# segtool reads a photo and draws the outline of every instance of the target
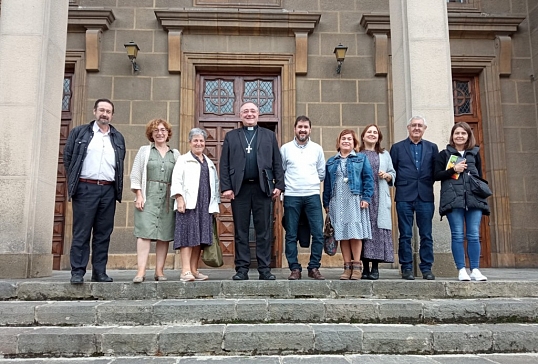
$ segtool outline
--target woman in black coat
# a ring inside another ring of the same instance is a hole
[[[471,191],[469,174],[482,177],[480,153],[471,128],[466,122],[459,122],[452,127],[449,143],[446,149],[439,152],[435,165],[435,180],[441,181],[441,194],[439,208],[440,216],[447,216],[451,232],[451,248],[455,263],[459,272],[458,277],[460,281],[468,281],[472,280],[483,281],[488,280],[479,270],[480,251],[479,230],[482,215],[489,215],[490,211],[485,198],[479,197]],[[465,263],[464,238],[464,224],[467,237],[467,254],[469,258],[471,272],[470,277],[466,270]]]

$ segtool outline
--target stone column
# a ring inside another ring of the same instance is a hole
[[[394,142],[407,138],[406,122],[411,116],[420,115],[426,118],[428,125],[424,138],[437,144],[440,150],[445,148],[454,121],[452,97],[450,48],[446,0],[419,1],[413,0],[390,0],[390,15],[394,112]],[[456,273],[450,248],[450,233],[447,220],[439,221],[438,208],[440,184],[436,182],[436,211],[433,221],[433,229],[435,260],[433,271],[437,276],[454,276]],[[414,233],[415,247],[418,247],[418,229]],[[415,268],[418,269],[418,251],[415,253]]]
[[[49,276],[52,271],[52,257],[51,250],[59,140],[68,12],[68,1],[50,0],[2,0],[0,19],[0,116],[0,139],[0,247],[0,278],[20,278]]]

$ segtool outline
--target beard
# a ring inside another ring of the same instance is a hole
[[[308,139],[308,135],[306,134],[298,134],[297,137],[298,140],[302,142],[306,141]]]

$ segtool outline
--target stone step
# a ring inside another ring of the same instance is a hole
[[[203,356],[180,356],[155,357],[139,356],[103,357],[93,358],[58,358],[36,359],[0,359],[1,364],[41,364],[45,362],[51,364],[141,364],[145,363],[158,364],[277,364],[371,364],[392,364],[396,363],[423,364],[443,364],[452,363],[465,364],[469,363],[500,364],[523,364],[538,363],[538,354],[533,353],[515,354],[460,354],[438,355],[399,355],[359,354],[337,355],[299,355],[277,356]]]
[[[7,327],[0,329],[0,354],[7,358],[22,357],[118,356],[127,355],[131,356],[210,355],[224,356],[235,355],[298,355],[345,354],[416,354],[423,355],[479,353],[521,353],[538,351],[538,324],[485,324],[473,325],[451,324],[426,325],[340,324],[217,324],[210,325],[127,326],[37,327]]]
[[[399,300],[377,299],[225,299],[151,300],[89,301],[52,301],[48,302],[26,301],[0,301],[0,326],[110,326],[135,325],[148,326],[190,324],[272,323],[407,323],[412,324],[461,323],[538,323],[538,298],[519,298],[513,299],[495,298],[493,299],[444,299],[422,300],[403,299]]]
[[[538,281],[521,281],[505,280],[484,282],[434,281],[417,280],[413,281],[396,280],[356,281],[327,280],[323,281],[306,280],[296,281],[281,280],[271,281],[241,281],[221,280],[198,282],[182,282],[178,281],[133,283],[129,282],[97,283],[85,283],[81,285],[73,285],[65,281],[58,282],[33,280],[12,282],[0,281],[0,300],[26,300],[30,301],[47,300],[126,300],[149,299],[186,299],[209,298],[256,298],[265,297],[285,299],[298,298],[369,298],[392,299],[422,298],[427,299],[459,298],[522,297],[538,297]]]

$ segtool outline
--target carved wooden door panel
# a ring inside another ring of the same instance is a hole
[[[480,154],[482,165],[482,172],[485,179],[487,179],[486,173],[486,163],[483,134],[482,121],[482,115],[480,107],[479,90],[479,81],[477,76],[471,75],[453,75],[453,93],[454,115],[454,122],[467,122],[472,129],[477,143],[480,148]],[[480,240],[481,248],[480,267],[491,267],[491,248],[490,239],[489,216],[483,216],[480,229]]]
[[[72,117],[73,73],[71,70],[65,71],[63,85],[62,114],[60,133],[60,139],[56,189],[54,216],[52,249],[53,261],[53,269],[57,270],[61,269],[61,257],[63,253],[64,245],[65,225],[67,201],[67,182],[66,173],[63,164],[63,153],[66,141],[71,127]]]
[[[229,131],[242,126],[239,115],[239,111],[241,104],[247,101],[253,102],[259,106],[260,114],[258,125],[274,131],[279,139],[280,121],[280,77],[275,75],[224,75],[198,74],[197,90],[198,96],[197,101],[198,126],[204,128],[208,134],[205,153],[215,163],[218,171],[222,145],[225,135]],[[217,227],[224,258],[224,267],[234,267],[234,226],[230,200],[221,199],[220,212],[217,218]],[[273,228],[272,267],[281,267],[282,235],[280,200],[275,204],[273,216]],[[251,249],[251,268],[256,267],[255,242],[255,232],[251,221],[250,245]]]

